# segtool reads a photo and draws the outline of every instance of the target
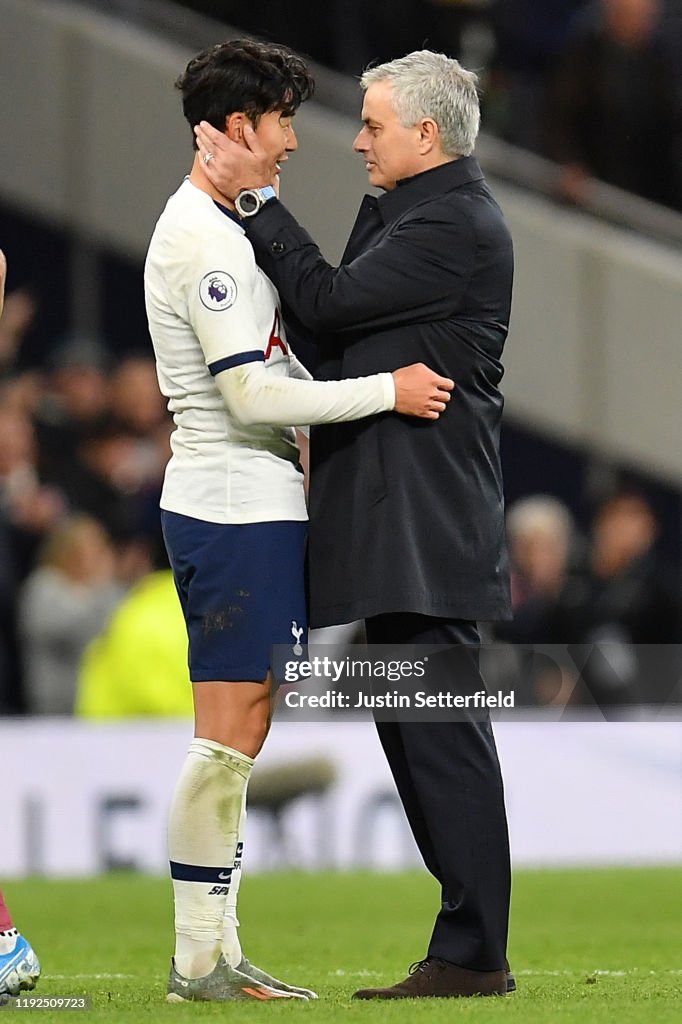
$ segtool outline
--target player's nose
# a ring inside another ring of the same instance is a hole
[[[295,130],[292,125],[287,128],[286,143],[286,151],[291,152],[296,151],[298,147],[298,142]]]

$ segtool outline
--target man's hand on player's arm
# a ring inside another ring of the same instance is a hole
[[[213,185],[228,199],[234,200],[240,191],[245,189],[272,186],[279,192],[279,178],[275,164],[262,147],[254,130],[247,122],[243,128],[245,147],[231,140],[223,132],[219,131],[203,120],[194,128],[195,136],[204,172]]]
[[[455,385],[453,380],[441,376],[421,362],[404,367],[392,372],[396,393],[394,411],[407,415],[436,420],[445,409]]]

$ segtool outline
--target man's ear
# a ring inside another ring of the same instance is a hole
[[[239,143],[243,143],[243,127],[247,120],[246,115],[242,112],[233,112],[226,118],[225,127],[225,133],[230,140]]]
[[[420,150],[423,156],[427,154],[440,144],[440,130],[438,125],[432,118],[424,118],[420,124]]]

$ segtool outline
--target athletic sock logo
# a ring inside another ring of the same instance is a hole
[[[170,871],[172,880],[215,884],[229,882],[233,871],[233,867],[217,867],[197,865],[190,865],[170,860]]]

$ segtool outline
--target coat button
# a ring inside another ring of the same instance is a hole
[[[285,246],[283,242],[279,241],[274,241],[271,245],[271,251],[275,254],[280,254],[285,251]]]

